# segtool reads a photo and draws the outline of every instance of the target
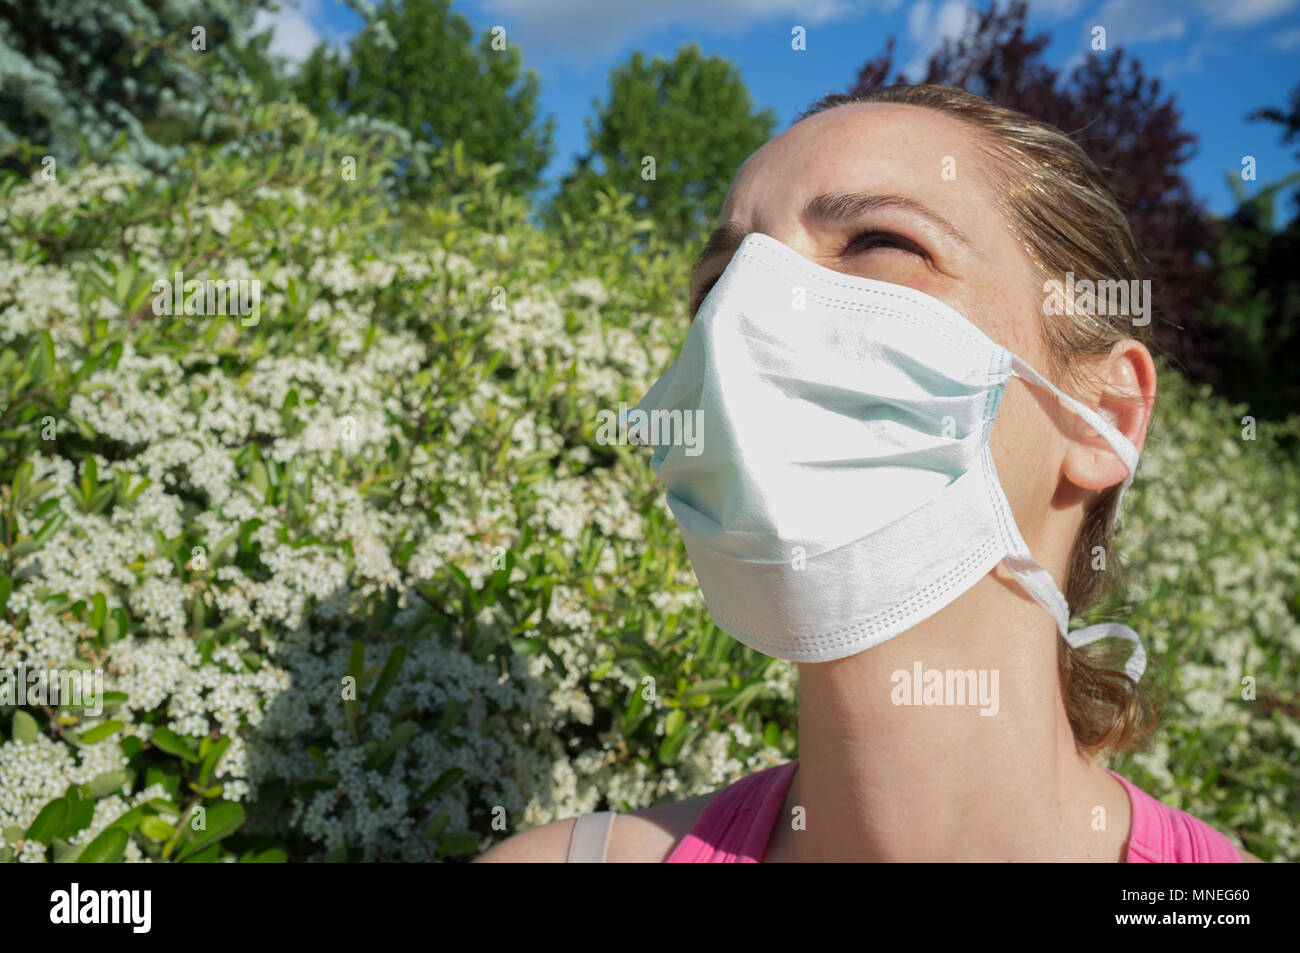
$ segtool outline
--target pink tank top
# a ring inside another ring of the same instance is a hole
[[[687,835],[668,856],[666,863],[759,863],[798,764],[797,760],[749,775],[721,790],[709,803]],[[1116,773],[1110,772],[1127,790],[1132,808],[1131,831],[1126,861],[1130,863],[1241,862],[1237,850],[1224,835],[1198,819],[1158,801]]]

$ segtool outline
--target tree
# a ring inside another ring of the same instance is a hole
[[[1300,83],[1290,93],[1289,108],[1286,112],[1276,107],[1268,107],[1259,109],[1247,116],[1248,120],[1273,122],[1282,126],[1282,142],[1289,145],[1294,143],[1300,146]],[[1297,209],[1297,217],[1300,218],[1300,191],[1296,191],[1292,197]],[[1300,160],[1300,147],[1296,153],[1296,158]]]
[[[269,34],[251,35],[256,12],[268,5],[268,0],[176,0],[167,4],[145,3],[122,4],[108,0],[46,0],[40,3],[0,0],[0,143],[7,165],[27,172],[33,157],[20,153],[20,142],[31,143],[63,164],[83,159],[83,145],[93,155],[103,155],[123,136],[128,156],[141,165],[160,172],[183,154],[183,147],[196,141],[228,141],[234,135],[222,118],[239,112],[224,99],[242,86],[247,96],[264,84],[274,85],[275,71],[265,55]],[[219,77],[226,80],[225,92],[219,89]]]
[[[1065,79],[1041,58],[1050,36],[1026,34],[1027,4],[1016,1],[1004,10],[996,4],[969,20],[964,35],[947,41],[931,56],[921,82],[959,87],[1053,124],[1072,136],[1101,170],[1127,215],[1139,248],[1146,258],[1159,315],[1153,326],[1158,347],[1191,377],[1222,384],[1224,367],[1218,357],[1224,345],[1223,330],[1201,316],[1222,297],[1210,254],[1222,238],[1211,216],[1194,194],[1180,167],[1192,156],[1197,138],[1182,128],[1172,97],[1162,97],[1160,80],[1145,77],[1139,61],[1125,57],[1123,49],[1093,52]],[[892,68],[894,40],[890,39],[883,54],[864,65],[850,93],[886,85]],[[894,82],[908,82],[900,71]]]
[[[554,223],[565,213],[576,220],[594,214],[597,192],[610,189],[635,195],[635,202],[669,240],[690,241],[717,216],[736,168],[772,135],[777,121],[771,109],[755,113],[747,88],[733,65],[721,57],[704,57],[696,44],[681,46],[671,63],[657,56],[649,64],[638,51],[629,62],[611,71],[609,100],[603,105],[596,101],[597,119],[586,121],[590,148],[563,182],[544,216]]]
[[[1209,317],[1218,325],[1229,330],[1224,392],[1234,400],[1246,403],[1253,415],[1276,419],[1300,408],[1300,194],[1295,195],[1297,212],[1286,226],[1276,224],[1279,196],[1300,183],[1300,171],[1260,187],[1249,196],[1238,169],[1227,173],[1227,180],[1239,203],[1236,212],[1221,222],[1224,239],[1214,252],[1224,291],[1224,300],[1211,308]],[[1300,84],[1291,93],[1289,113],[1276,108],[1258,109],[1247,118],[1281,124],[1283,143],[1290,144],[1300,139]]]
[[[504,190],[528,195],[540,184],[540,174],[552,155],[553,119],[538,120],[539,81],[533,71],[523,72],[521,55],[503,32],[485,31],[475,46],[471,25],[460,15],[451,13],[449,0],[385,0],[375,19],[386,26],[387,34],[367,28],[351,38],[346,59],[322,44],[303,62],[294,81],[294,94],[328,124],[336,125],[347,117],[362,115],[394,123],[407,130],[415,141],[440,151],[460,139],[470,161],[504,164],[497,181]],[[412,194],[427,194],[430,182],[423,174],[412,174],[405,185]]]

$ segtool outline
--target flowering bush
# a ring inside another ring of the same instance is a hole
[[[1264,859],[1300,859],[1300,698],[1296,693],[1300,656],[1300,475],[1294,455],[1300,416],[1281,420],[1255,419],[1251,408],[1211,398],[1208,387],[1193,388],[1174,372],[1161,374],[1157,427],[1149,437],[1116,550],[1128,567],[1124,604],[1106,608],[1111,617],[1131,618],[1151,656],[1149,678],[1167,698],[1161,728],[1149,750],[1119,758],[1115,768],[1155,795],[1230,834],[1237,833],[1246,849]]]
[[[0,706],[0,858],[23,860],[420,860],[464,857],[519,829],[605,807],[627,810],[705,792],[795,755],[794,667],[741,646],[710,624],[678,535],[644,455],[597,440],[598,413],[637,399],[672,358],[684,330],[685,252],[665,246],[617,200],[567,235],[545,233],[493,185],[496,169],[467,166],[453,149],[438,160],[466,189],[426,209],[392,205],[382,184],[398,161],[382,139],[318,133],[298,110],[267,106],[254,120],[275,136],[275,158],[196,151],[177,180],[145,179],[111,164],[0,188],[0,668],[103,671],[102,704]],[[1236,412],[1166,376],[1178,414],[1148,452],[1123,544],[1136,565],[1129,612],[1168,667],[1158,673],[1182,701],[1154,752],[1134,757],[1141,782],[1243,837],[1260,856],[1297,857],[1296,780],[1297,514],[1269,503],[1294,497],[1300,475],[1273,445],[1282,425],[1261,422],[1257,442],[1237,440]],[[211,314],[188,282],[261,282],[258,314]],[[1257,680],[1255,701],[1239,701],[1241,675]]]

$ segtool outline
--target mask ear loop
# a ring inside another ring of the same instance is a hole
[[[1017,356],[1012,353],[1012,374],[1050,391],[1107,441],[1126,466],[1128,472],[1117,495],[1111,521],[1112,530],[1118,521],[1123,497],[1133,481],[1140,453],[1128,438],[1091,408],[1057,388],[1054,384]]]
[[[1009,568],[1018,580],[1056,619],[1060,633],[1072,647],[1082,647],[1104,638],[1113,637],[1132,642],[1135,646],[1126,663],[1125,672],[1136,684],[1144,673],[1147,659],[1145,650],[1135,630],[1125,624],[1112,622],[1096,624],[1072,631],[1068,630],[1068,606],[1050,574],[1033,560],[1018,532],[1014,531],[1013,541],[1018,544],[1019,551],[1012,551],[1008,558]],[[1140,453],[1133,443],[1096,412],[1064,392],[1016,355],[1011,354],[1011,370],[1014,375],[1050,391],[1106,440],[1125,464],[1128,471],[1117,495],[1111,519],[1111,529],[1117,524],[1123,497],[1133,480]],[[1050,593],[1045,592],[1044,576],[1050,584]],[[1003,494],[1003,503],[1011,512]]]

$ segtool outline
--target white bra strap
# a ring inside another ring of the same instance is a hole
[[[568,863],[604,863],[615,811],[604,811],[579,816],[575,821],[572,831],[568,857]]]

